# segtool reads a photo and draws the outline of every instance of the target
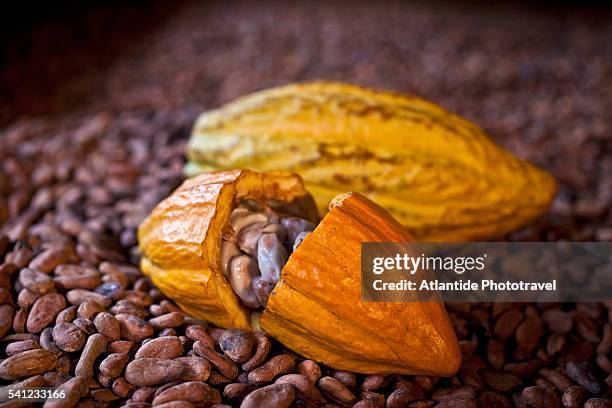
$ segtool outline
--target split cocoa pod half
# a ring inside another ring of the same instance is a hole
[[[338,369],[366,373],[423,374],[441,376],[453,375],[460,365],[460,353],[453,329],[442,302],[363,302],[360,298],[360,246],[362,242],[397,242],[412,241],[412,237],[388,212],[360,194],[348,193],[334,198],[326,216],[319,222],[314,201],[297,175],[286,173],[257,173],[246,169],[206,173],[185,181],[173,194],[160,203],[140,226],[138,233],[142,258],[141,268],[163,292],[187,312],[221,327],[264,331],[298,354]]]
[[[420,241],[440,242],[494,239],[528,223],[546,211],[556,191],[556,182],[548,173],[516,157],[496,144],[476,125],[431,103],[413,96],[374,90],[341,83],[313,82],[273,88],[242,97],[219,108],[201,114],[194,127],[187,149],[188,162],[185,173],[192,175],[205,171],[232,168],[250,168],[257,171],[285,170],[300,173],[323,215],[332,197],[347,191],[360,192],[384,207]]]

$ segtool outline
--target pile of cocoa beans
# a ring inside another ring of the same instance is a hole
[[[194,114],[134,112],[118,114],[103,113],[89,116],[21,121],[2,131],[0,149],[0,403],[0,407],[30,407],[31,403],[7,400],[10,387],[50,387],[65,391],[66,399],[46,402],[47,407],[210,407],[391,407],[586,407],[612,407],[612,303],[519,304],[485,303],[447,304],[464,356],[460,371],[450,379],[424,376],[366,375],[334,370],[297,356],[264,334],[220,329],[186,315],[160,293],[140,271],[135,229],[152,207],[182,181],[183,152]]]

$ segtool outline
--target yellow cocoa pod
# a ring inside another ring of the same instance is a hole
[[[187,150],[189,162],[185,169],[188,175],[215,169],[248,168],[260,171],[287,170],[301,174],[323,215],[331,198],[345,191],[360,192],[390,211],[420,241],[450,241],[483,240],[499,237],[529,222],[546,211],[556,191],[556,182],[548,173],[520,159],[493,143],[485,133],[474,124],[431,103],[413,96],[373,90],[340,83],[316,82],[290,85],[262,91],[240,98],[217,109],[203,113],[196,122]]]
[[[141,225],[138,232],[143,271],[165,295],[171,298],[186,312],[225,328],[261,329],[301,355],[337,369],[366,373],[450,376],[458,370],[460,362],[459,345],[442,302],[367,302],[361,300],[361,242],[411,242],[414,238],[385,210],[358,193],[343,194],[332,201],[328,213],[319,224],[314,202],[297,174],[257,173],[246,169],[206,173],[188,180],[169,197],[160,203]],[[272,260],[278,261],[279,274],[270,281],[265,301],[258,304],[259,294],[254,297],[256,282],[263,282]],[[284,257],[266,244],[275,241],[286,249]],[[250,252],[252,233],[259,234],[255,253]],[[294,236],[296,224],[305,227],[301,241]],[[249,264],[256,268],[242,268]]]

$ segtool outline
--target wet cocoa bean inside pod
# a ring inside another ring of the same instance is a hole
[[[256,408],[260,407],[281,408],[288,408],[295,398],[295,389],[290,384],[272,384],[255,390],[246,396],[240,406],[242,408]]]

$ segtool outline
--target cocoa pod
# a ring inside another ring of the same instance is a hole
[[[435,105],[412,96],[372,90],[342,83],[316,82],[290,85],[262,91],[242,97],[218,109],[203,113],[196,122],[187,148],[188,164],[185,171],[191,176],[206,170],[245,167],[260,171],[299,171],[316,198],[320,213],[325,213],[329,202],[335,196],[346,191],[364,191],[364,181],[369,192],[421,241],[441,242],[485,239],[500,236],[532,220],[547,209],[556,191],[556,182],[549,174],[517,158],[494,144],[481,129]],[[437,199],[424,205],[421,199],[434,193]],[[330,175],[336,175],[341,182],[330,184]],[[357,170],[346,174],[347,162]],[[451,191],[445,187],[451,184],[457,187]],[[478,196],[477,204],[469,198]],[[403,186],[395,190],[388,186]]]

